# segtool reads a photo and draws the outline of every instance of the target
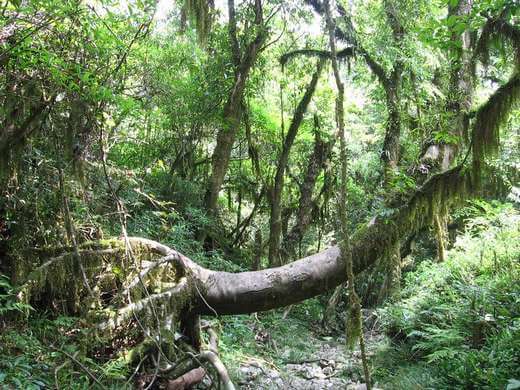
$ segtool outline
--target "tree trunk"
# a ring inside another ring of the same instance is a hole
[[[289,159],[289,154],[306,111],[318,82],[319,77],[326,61],[324,58],[320,58],[318,62],[317,68],[312,77],[303,96],[296,109],[285,139],[281,155],[280,155],[274,182],[274,186],[270,197],[271,203],[270,226],[269,249],[269,262],[272,267],[280,264],[280,260],[278,255],[280,243],[280,238],[282,227],[282,211],[281,202],[283,190],[285,170]]]
[[[217,135],[217,142],[212,157],[212,170],[209,182],[209,187],[206,194],[205,203],[208,212],[212,215],[217,215],[218,196],[226,174],[230,159],[232,147],[240,124],[242,113],[242,103],[247,80],[251,70],[255,63],[259,52],[266,38],[266,34],[263,25],[262,5],[260,0],[255,0],[255,24],[258,29],[258,33],[254,39],[246,48],[242,56],[240,52],[236,35],[236,25],[234,5],[234,0],[228,0],[229,12],[229,33],[232,46],[232,54],[235,67],[235,75],[234,84],[224,107],[223,120],[223,126],[219,131]]]
[[[262,245],[262,233],[260,229],[258,228],[255,232],[255,238],[253,254],[253,262],[251,268],[252,271],[256,271],[260,269],[261,267]]]
[[[453,44],[452,54],[455,59],[451,67],[450,82],[446,107],[449,117],[447,126],[448,132],[455,141],[447,142],[437,142],[430,145],[420,159],[422,167],[419,171],[428,174],[445,171],[450,168],[458,153],[463,140],[466,117],[471,108],[473,91],[472,70],[470,49],[471,45],[471,39],[469,29],[461,33],[451,30],[451,40]],[[441,262],[445,260],[445,252],[447,232],[447,221],[444,212],[435,216],[434,221],[434,230],[436,234],[438,260]],[[473,0],[461,0],[454,6],[449,6],[448,16],[467,17],[471,12]]]
[[[334,142],[327,142],[321,139],[318,128],[315,133],[315,139],[313,151],[308,160],[308,167],[303,182],[300,186],[300,195],[298,204],[298,208],[296,216],[296,222],[288,234],[282,245],[284,258],[289,258],[293,257],[295,253],[295,246],[300,243],[304,235],[312,221],[313,199],[314,188],[318,177],[322,169],[324,169],[331,152]]]
[[[457,141],[431,143],[421,157],[421,162],[424,168],[421,171],[428,173],[442,172],[450,168],[459,150],[463,138],[463,134],[465,126],[465,115],[470,111],[472,103],[473,87],[472,76],[472,65],[470,49],[471,47],[471,39],[469,29],[461,33],[451,30],[452,53],[453,59],[450,74],[450,83],[446,108],[449,118],[446,128],[448,132]],[[466,17],[470,14],[472,7],[472,0],[461,0],[454,6],[449,6],[448,13],[448,17]]]
[[[232,245],[234,247],[238,245],[242,241],[245,231],[249,227],[262,203],[263,198],[266,192],[265,187],[262,187],[259,193],[255,198],[253,208],[249,215],[243,220],[241,222],[234,230],[231,235],[231,236],[235,235]]]
[[[345,265],[338,247],[334,246],[318,253],[280,267],[251,272],[232,273],[213,271],[203,268],[183,256],[183,264],[189,271],[201,294],[195,294],[190,304],[194,313],[211,315],[242,314],[273,309],[296,303],[323,293],[335,287],[346,280]],[[445,202],[451,201],[462,192],[470,179],[470,174],[458,167],[442,174],[436,175],[429,180],[410,198],[409,202],[399,208],[388,218],[374,218],[371,222],[357,230],[352,237],[352,254],[353,270],[356,275],[370,267],[394,245],[402,239],[431,224],[431,220],[427,215],[433,215],[429,201],[432,193],[439,193]],[[457,187],[447,192],[441,191],[449,185]]]
[[[384,164],[385,185],[389,184],[393,177],[397,168],[399,160],[401,125],[401,116],[400,111],[401,107],[400,94],[403,64],[399,53],[397,58],[394,62],[392,70],[389,76],[382,77],[378,76],[384,88],[386,96],[388,115],[382,157]],[[396,9],[392,0],[384,0],[384,6],[386,17],[392,31],[394,43],[397,47],[401,46],[404,34],[404,30],[398,18]]]
[[[393,79],[390,86],[385,86],[388,115],[385,134],[381,156],[383,162],[384,172],[384,186],[388,187],[397,169],[399,161],[400,141],[401,127],[400,104],[398,94],[397,80]]]
[[[434,227],[437,244],[437,258],[438,262],[444,262],[446,258],[446,245],[448,238],[448,230],[446,214],[442,213],[439,213],[434,216]]]

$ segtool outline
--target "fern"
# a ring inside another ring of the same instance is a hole
[[[4,275],[0,275],[0,316],[4,316],[15,312],[24,314],[28,314],[29,311],[34,310],[31,306],[18,300],[14,287],[11,285],[8,277]]]

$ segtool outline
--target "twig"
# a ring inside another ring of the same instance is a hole
[[[68,362],[69,361],[65,361],[64,363],[56,367],[54,371],[54,375],[56,390],[60,390],[59,384],[58,381],[58,374],[59,370],[61,370]]]
[[[74,356],[77,354],[77,351],[75,355],[72,355],[65,351],[57,347],[50,343],[49,347],[61,353],[66,356],[81,368],[87,375],[103,389],[107,389],[91,371],[82,363]]]

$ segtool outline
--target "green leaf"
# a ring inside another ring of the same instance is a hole
[[[510,379],[509,378],[508,383],[506,387],[506,390],[513,390],[520,389],[520,381],[515,379]]]
[[[467,27],[466,23],[462,22],[457,22],[452,28],[454,32],[458,34],[462,34],[466,29]]]
[[[450,27],[454,26],[458,19],[458,17],[454,15],[450,15],[446,20],[446,24],[449,28]]]

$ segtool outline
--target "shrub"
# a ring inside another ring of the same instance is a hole
[[[386,333],[395,341],[399,340],[398,349],[409,348],[413,354],[413,361],[430,363],[431,371],[441,378],[447,387],[482,388],[504,388],[510,379],[520,377],[520,266],[520,216],[513,208],[500,204],[486,204],[479,202],[480,213],[475,212],[475,204],[468,211],[467,229],[458,238],[446,261],[441,264],[426,261],[419,265],[416,270],[407,275],[401,300],[387,306],[380,311]]]

